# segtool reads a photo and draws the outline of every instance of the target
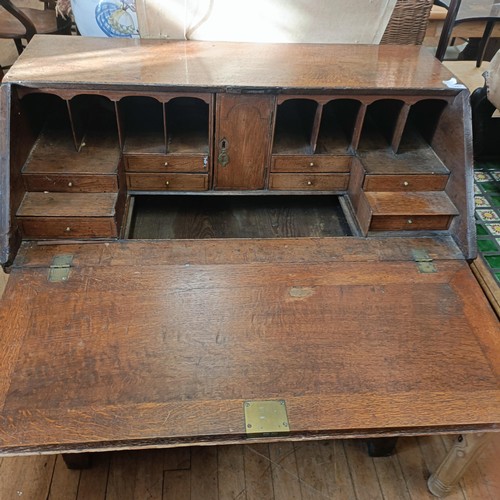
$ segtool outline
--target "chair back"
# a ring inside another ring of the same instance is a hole
[[[29,42],[36,33],[36,28],[35,26],[28,16],[24,14],[22,10],[17,7],[9,0],[0,0],[0,5],[8,12],[18,20],[24,27],[26,31],[25,36],[26,40]]]
[[[416,45],[421,45],[424,38],[428,23],[430,11],[433,4],[433,0],[397,0],[395,7],[380,43],[385,44]]]

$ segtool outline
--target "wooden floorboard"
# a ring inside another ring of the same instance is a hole
[[[427,490],[426,481],[444,456],[454,437],[427,436],[415,438],[400,438],[394,456],[373,459],[367,455],[365,442],[353,440],[266,444],[253,444],[238,446],[199,447],[162,450],[104,453],[94,455],[92,469],[79,471],[67,470],[60,456],[7,457],[0,459],[0,500],[47,500],[132,500],[141,499],[184,500],[360,500],[364,499],[405,500],[435,499]],[[500,498],[500,478],[497,470],[500,459],[500,434],[492,434],[490,442],[447,500],[495,500]]]

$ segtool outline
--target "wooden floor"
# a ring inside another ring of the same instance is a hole
[[[431,471],[435,470],[453,437],[437,437],[400,438],[397,448],[397,454],[387,458],[369,458],[363,441],[329,441],[208,447],[104,453],[95,455],[93,468],[82,471],[68,470],[60,456],[42,456],[5,458],[0,461],[0,500],[46,500],[98,499],[115,500],[141,499],[202,500],[230,499],[247,500],[294,500],[351,499],[418,500],[435,498],[427,492],[426,480]],[[496,434],[477,461],[466,474],[458,487],[448,498],[452,500],[498,500],[500,496],[500,434]]]

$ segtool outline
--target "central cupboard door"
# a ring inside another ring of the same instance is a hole
[[[266,173],[270,158],[274,101],[274,96],[218,94],[217,99],[216,116],[215,163],[215,189],[238,189],[253,190],[264,189],[266,185]]]

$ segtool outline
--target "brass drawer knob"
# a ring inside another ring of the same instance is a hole
[[[169,186],[169,184],[170,184],[168,180],[166,181],[165,182],[165,186]]]
[[[65,232],[70,232],[71,230],[71,229],[69,226],[65,228]]]
[[[69,183],[68,181],[68,187],[72,187],[73,185],[74,184],[70,181]]]
[[[307,185],[310,186],[312,185],[312,181],[307,181]]]
[[[408,219],[407,223],[410,224],[414,223],[413,222],[412,219]]]
[[[312,167],[314,166],[314,163],[312,162],[311,161],[309,165]]]
[[[409,184],[409,182],[408,181],[404,181],[403,184],[403,186],[407,187]]]
[[[164,164],[164,166],[168,166],[168,161],[165,161]]]

